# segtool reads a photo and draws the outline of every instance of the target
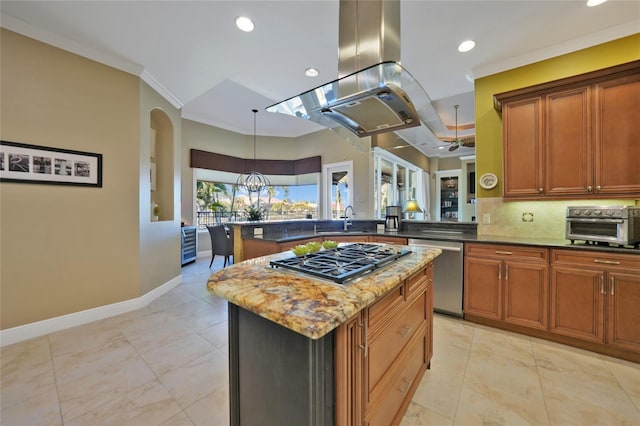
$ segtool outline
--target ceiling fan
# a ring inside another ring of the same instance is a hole
[[[457,150],[460,146],[469,147],[475,147],[475,135],[467,136],[458,138],[458,111],[459,105],[454,105],[455,111],[455,139],[441,139],[445,142],[449,142],[451,145],[448,150],[453,151]]]

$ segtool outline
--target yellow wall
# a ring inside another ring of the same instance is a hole
[[[570,205],[611,204],[633,205],[637,201],[631,200],[573,200],[534,202],[504,202],[502,198],[503,187],[502,182],[503,167],[502,160],[502,117],[493,109],[493,95],[499,93],[592,71],[640,59],[640,34],[631,36],[593,47],[479,79],[475,83],[476,135],[476,177],[488,172],[495,173],[499,180],[498,186],[490,191],[477,187],[478,235],[533,237],[564,239],[564,220],[566,207]],[[534,222],[522,222],[522,213],[532,213],[534,218]],[[483,217],[486,213],[490,216],[490,224],[483,224]]]
[[[476,166],[477,176],[490,172],[499,177],[499,183],[497,187],[491,190],[478,189],[477,197],[502,197],[502,123],[501,116],[493,109],[493,95],[499,93],[592,71],[640,59],[640,33],[631,36],[554,58],[520,67],[512,70],[477,79],[475,83],[476,145]]]

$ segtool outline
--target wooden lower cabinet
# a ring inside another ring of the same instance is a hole
[[[640,270],[635,271],[621,272],[608,272],[609,283],[607,313],[606,343],[611,346],[640,353]]]
[[[430,362],[433,348],[432,323],[432,264],[412,276],[401,285],[336,329],[336,425],[396,425],[400,423],[413,394]]]
[[[551,266],[551,297],[550,330],[555,333],[590,341],[604,343],[604,296],[600,290],[604,277],[601,271],[585,269],[581,267],[559,266]]]
[[[477,244],[465,244],[464,315],[472,315],[538,329],[546,329],[548,314],[548,249],[516,246]]]
[[[550,331],[554,333],[596,343],[601,343],[613,348],[640,353],[640,256],[617,254],[605,252],[580,252],[573,250],[554,249],[552,253]]]

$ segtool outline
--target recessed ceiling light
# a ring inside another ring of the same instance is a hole
[[[597,6],[607,1],[608,0],[587,0],[587,6],[592,7]]]
[[[472,40],[465,40],[467,41],[463,41],[458,47],[458,51],[461,52],[467,52],[471,50],[475,47],[475,42]]]
[[[255,27],[253,21],[250,19],[246,17],[241,16],[237,18],[235,22],[237,27],[241,30],[245,32],[249,32],[253,31]]]
[[[305,70],[305,75],[308,77],[317,77],[319,74],[319,70],[314,67],[310,67]]]

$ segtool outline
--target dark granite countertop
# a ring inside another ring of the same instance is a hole
[[[263,227],[263,234],[254,236],[250,233],[243,232],[243,239],[256,239],[278,243],[283,243],[312,238],[325,238],[329,239],[333,236],[360,235],[365,236],[394,236],[413,239],[460,242],[471,242],[493,244],[509,244],[597,251],[606,251],[614,253],[624,253],[640,255],[640,250],[628,247],[611,247],[604,245],[586,244],[582,241],[571,244],[569,240],[564,239],[496,236],[484,235],[479,236],[474,232],[468,232],[470,228],[463,223],[459,231],[453,223],[446,227],[440,227],[440,229],[416,229],[393,232],[378,232],[374,230],[376,225],[376,221],[355,221],[349,231],[344,231],[340,229],[325,229],[317,225],[316,233],[311,229],[298,229],[290,223],[283,222],[277,226],[262,226],[253,223],[253,227]]]

